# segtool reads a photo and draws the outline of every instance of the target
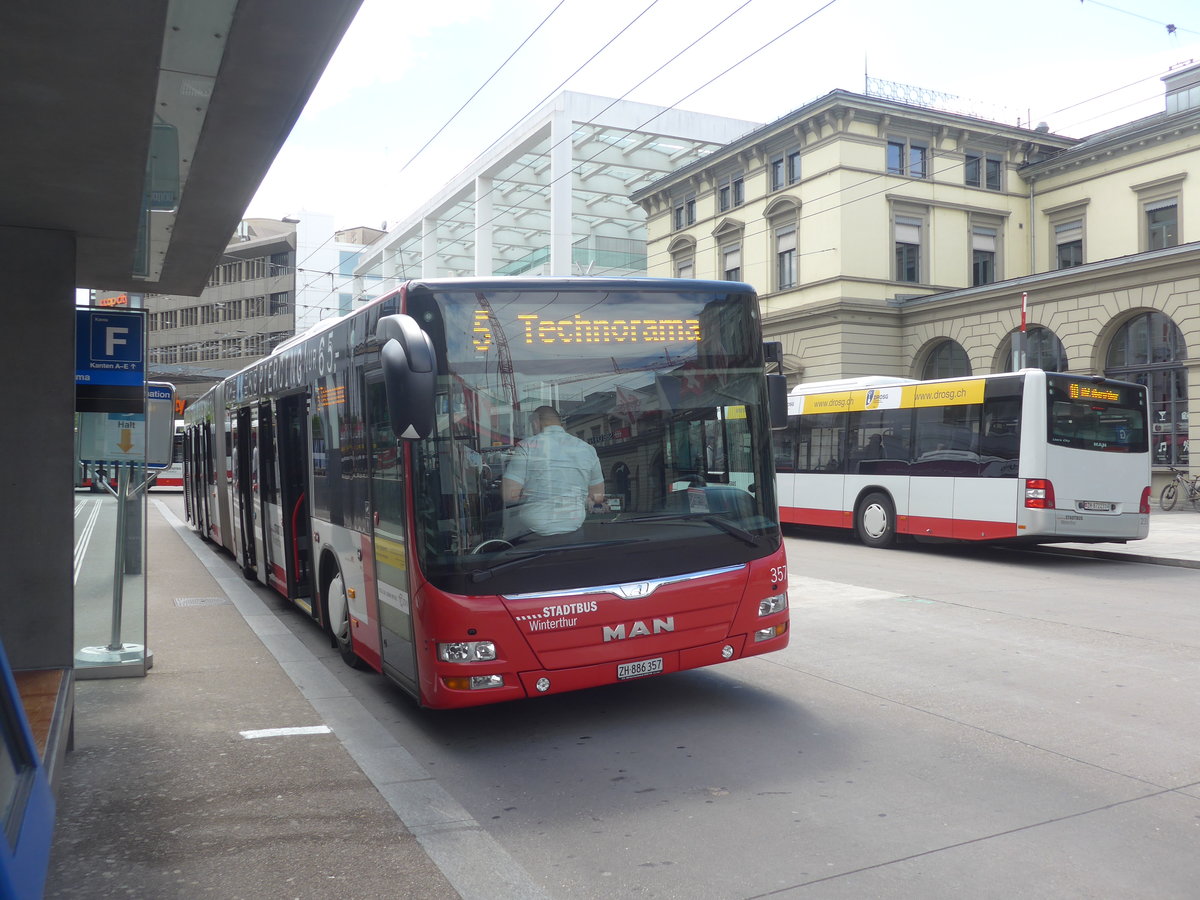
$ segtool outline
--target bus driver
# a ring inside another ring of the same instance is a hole
[[[517,517],[526,528],[542,536],[573,532],[583,524],[589,500],[593,507],[603,506],[605,497],[603,473],[596,451],[591,445],[569,434],[563,429],[560,415],[552,406],[541,406],[533,411],[531,421],[532,436],[522,441],[514,451],[503,476],[503,493],[506,504],[520,504]]]

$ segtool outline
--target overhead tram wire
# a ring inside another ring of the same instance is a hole
[[[660,0],[653,0],[639,13],[622,27],[619,31],[542,98],[516,120],[518,124],[538,109],[554,96],[573,78],[608,48],[657,4]],[[506,131],[496,138],[477,155],[481,157],[501,142]]]
[[[463,103],[450,117],[398,170],[397,176],[403,173],[455,119],[525,46],[550,19],[567,0],[560,0],[554,7],[521,42],[508,56]]]
[[[1075,108],[1145,82],[1155,80],[1161,76],[1155,74],[1142,79],[1136,80],[1120,87],[1109,90],[1061,108],[1047,114],[1049,117]],[[886,192],[887,188],[861,196],[845,202],[836,206],[814,212],[802,214],[797,221],[802,221],[811,217],[818,216],[825,212],[830,212],[860,200],[868,199],[882,193]],[[815,202],[828,198],[842,192],[844,188],[837,191],[809,199],[806,203],[810,205]],[[799,256],[805,256],[832,251],[838,248],[831,247],[801,252]],[[861,182],[858,186],[889,177],[888,173],[881,173]],[[756,237],[766,234],[768,230],[764,229],[743,236],[748,237]],[[319,305],[313,308],[329,311],[336,311],[336,306],[329,306]],[[932,151],[930,160],[935,160],[940,157],[944,157],[948,154]],[[336,290],[346,286],[353,281],[353,277],[332,288]],[[337,273],[324,272],[317,270],[310,270],[319,276],[334,275]],[[931,172],[932,175],[947,171],[950,167],[945,168]],[[999,136],[1002,132],[994,131],[986,137]],[[614,269],[601,270],[601,274],[607,271],[614,271]],[[666,254],[666,251],[659,251],[660,254]],[[517,208],[513,206],[509,210]]]
[[[630,133],[639,131],[692,96],[726,75],[778,41],[828,8],[836,4],[839,0],[828,0],[824,4],[688,93],[636,126],[625,130]],[[668,65],[726,21],[747,6],[753,0],[747,0],[736,9],[640,82],[629,89],[584,124],[589,124],[663,68]],[[520,208],[516,203],[501,210],[486,222],[476,226],[463,237],[456,238],[449,243],[464,243],[466,238],[478,232],[481,225],[493,224],[506,214]],[[582,166],[594,160],[599,156],[600,151],[538,188],[539,194],[563,178],[569,177],[579,171]],[[551,150],[570,138],[569,136],[550,146]],[[424,256],[416,261],[417,265],[425,260]],[[528,168],[532,163],[526,163],[523,168]],[[491,193],[499,189],[493,187]]]
[[[563,4],[565,0],[560,1],[493,73],[484,81],[460,107],[416,153],[402,166],[397,175],[406,170],[412,163],[453,121],[465,108],[499,73],[546,23]],[[524,119],[557,93],[562,87],[610,46],[657,4],[660,0],[652,0],[648,5],[628,22],[611,38],[518,120]],[[336,232],[296,265],[295,272],[305,271],[301,266],[335,236]],[[502,136],[495,139],[482,153],[486,153],[501,140]],[[311,270],[320,277],[327,275],[336,277],[335,273]],[[331,293],[351,282],[347,281],[340,285],[331,285]]]
[[[1132,11],[1124,9],[1096,0],[1081,0],[1081,3],[1085,2],[1089,2],[1093,5],[1116,12],[1131,16],[1153,24],[1159,25],[1165,28],[1169,34],[1176,34],[1180,32],[1184,32],[1192,34],[1200,34],[1200,32],[1194,31],[1190,29],[1180,27],[1172,23],[1167,23],[1156,20]]]
[[[833,5],[836,0],[830,0],[830,2],[825,4],[821,7],[780,34],[748,55],[721,72],[708,81],[701,85],[678,100],[673,104],[665,109],[667,110],[672,109],[680,103],[685,101],[689,97],[693,95],[708,86],[716,80],[722,77],[730,71],[743,63],[753,56],[795,29],[806,22],[814,16],[823,11],[829,6]],[[1149,80],[1150,80],[1159,76],[1155,75],[1144,79],[1140,79],[1122,87],[1109,90],[1095,96],[1064,107],[1048,115],[1054,115],[1058,113],[1063,112],[1104,97],[1116,92]],[[519,208],[515,204],[507,208],[484,224],[492,224],[504,213],[510,212],[515,209]],[[566,174],[573,174],[579,167],[595,158],[595,155],[588,160],[583,161],[569,172],[559,177],[565,177]],[[824,210],[801,216],[801,219],[821,214],[819,212],[830,211],[839,207],[831,207],[830,210]],[[856,202],[859,199],[867,199],[872,196],[876,196],[878,192],[863,196],[847,202],[848,203]],[[707,32],[699,38],[698,38],[686,47],[681,53],[684,52],[708,34]],[[810,255],[811,253],[826,252],[835,248],[823,248],[822,250],[814,251],[809,251],[801,255]],[[638,128],[643,127],[650,122],[662,114],[660,113],[643,123]],[[344,287],[353,281],[353,277],[352,277],[336,287]],[[882,173],[874,178],[878,179],[887,177],[886,173]],[[823,199],[823,197],[811,198],[808,202],[811,203],[817,200]],[[756,232],[750,236],[752,237],[760,235],[765,233],[765,230],[761,232]],[[1106,7],[1111,8],[1118,12],[1125,12],[1124,10],[1120,10],[1112,7]],[[453,241],[450,243],[461,242],[462,237]],[[417,264],[423,261],[425,257],[422,257],[417,260]],[[477,229],[477,228],[470,232],[467,236],[474,233]],[[996,132],[992,133],[997,136],[1000,132]],[[626,96],[629,92],[628,90],[622,97]],[[364,273],[369,277],[371,273]],[[741,7],[740,7],[735,12],[740,11]],[[832,195],[824,195],[825,198]],[[323,274],[334,274],[332,273],[320,273]],[[1183,31],[1188,29],[1179,29]],[[638,86],[645,81],[643,80]],[[840,193],[840,190],[835,193]],[[1103,6],[1104,4],[1097,4]],[[630,130],[637,130],[636,128]],[[629,90],[632,91],[633,87]],[[938,155],[942,154],[934,154]]]
[[[718,21],[718,22],[698,37],[693,40],[668,60],[636,84],[628,89],[619,97],[614,100],[590,119],[582,123],[583,125],[593,124],[598,116],[602,115],[627,96],[668,65],[676,60],[684,53],[691,49],[697,44],[735,15],[740,12],[754,0],[745,0],[738,7]],[[620,37],[634,24],[644,16],[659,0],[653,0],[647,6],[624,26],[584,63],[575,70],[572,75],[559,84],[560,87],[592,61]],[[706,86],[729,71],[769,45],[792,30],[812,17],[810,16],[793,26],[773,40],[764,45],[740,61],[716,76],[702,87]],[[504,209],[483,224],[485,225],[494,223],[504,214],[518,208],[515,204]],[[477,232],[480,226],[476,226],[462,238],[458,238],[450,242],[452,244],[465,242],[464,238],[469,237]],[[597,158],[594,156],[589,159],[583,161],[578,165],[560,177],[565,177],[577,171],[579,167]],[[671,106],[647,120],[643,125],[653,121],[667,111],[675,107]],[[353,281],[353,277],[339,285],[335,286],[332,290],[336,290],[340,287],[343,287]],[[565,140],[571,139],[569,137],[561,140],[552,145],[548,150],[552,150]],[[499,142],[501,138],[497,138],[488,148],[483,151],[484,153]],[[544,99],[534,106],[531,112],[540,107],[545,101]],[[500,189],[493,187],[484,197],[496,192]],[[518,172],[530,167],[533,163],[526,163]],[[830,0],[825,6],[831,5],[838,0]],[[414,263],[418,264],[424,261],[423,256]],[[546,96],[553,96],[557,89]],[[526,113],[522,118],[528,117],[529,113]],[[322,275],[331,273],[318,272]],[[823,7],[815,12],[820,12]],[[550,184],[555,183],[552,180]]]
[[[802,213],[797,219],[797,224],[808,219],[841,209],[851,204],[877,196],[890,190],[890,186],[886,186],[880,190],[868,193],[829,207],[812,212]],[[1159,79],[1161,75],[1155,74],[1066,106],[1047,114],[1053,116],[1066,111],[1142,83]],[[810,206],[815,203],[843,193],[848,188],[839,188],[829,193],[807,199],[805,203]],[[894,177],[891,173],[881,172],[856,184],[853,188],[859,188],[872,182]],[[764,228],[753,232],[743,233],[743,238],[752,238],[769,234],[770,228]],[[930,157],[931,164],[940,158],[949,157],[949,153],[937,151],[931,148]],[[934,175],[947,171],[958,164],[955,163],[938,170],[931,169],[930,179]],[[801,256],[830,251],[838,248],[825,248],[797,254]],[[1001,136],[1002,131],[993,131],[982,136],[986,138]],[[655,256],[669,255],[668,251],[659,251]],[[1130,105],[1137,105],[1145,100],[1140,100]],[[1103,114],[1107,115],[1116,110],[1110,110]],[[612,268],[602,271],[614,271]]]
[[[562,6],[566,0],[558,0],[558,4],[554,5],[554,7],[539,23],[535,25],[533,31],[530,31],[517,46],[499,66],[472,93],[454,113],[443,124],[421,147],[407,162],[402,165],[396,174],[399,175],[403,173],[405,169],[412,165],[414,160],[432,144],[442,132],[446,130],[462,111],[468,107],[470,103],[474,98],[479,96],[479,92],[485,88],[503,69],[521,50],[541,29],[541,26],[549,22],[554,13],[558,12],[560,6]],[[314,257],[322,248],[337,236],[337,228],[333,233],[323,241],[307,256],[295,264],[294,272],[298,273],[304,271],[304,264]],[[320,277],[327,275],[332,277],[336,277],[335,272],[326,272],[318,270],[312,270]],[[227,253],[223,255],[233,259],[240,259],[240,257],[233,257],[232,254]],[[336,290],[336,287],[332,287],[331,290]]]

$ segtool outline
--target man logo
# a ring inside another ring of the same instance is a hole
[[[607,642],[629,638],[676,631],[673,617],[669,616],[664,619],[653,619],[650,625],[643,621],[635,621],[627,628],[626,624],[622,623],[616,626],[603,626],[603,641]]]
[[[650,582],[641,582],[622,585],[616,589],[617,594],[626,600],[640,599],[648,596],[655,591],[658,585]]]

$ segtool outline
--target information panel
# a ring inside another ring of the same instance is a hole
[[[145,384],[144,313],[130,310],[114,311],[109,309],[79,308],[76,317],[76,412],[144,413]]]

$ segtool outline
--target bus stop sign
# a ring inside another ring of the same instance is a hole
[[[144,413],[145,391],[144,316],[143,312],[88,308],[79,308],[76,317],[76,412]]]

